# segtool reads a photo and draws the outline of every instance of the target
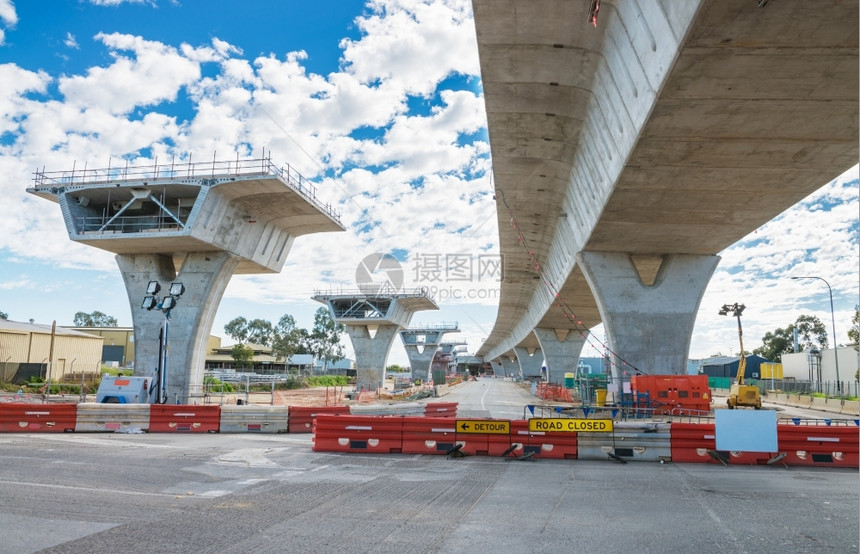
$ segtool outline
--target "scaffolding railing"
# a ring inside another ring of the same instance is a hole
[[[78,169],[75,161],[71,170],[57,171],[35,170],[33,181],[33,188],[38,191],[39,189],[86,185],[146,181],[172,180],[183,179],[201,179],[204,185],[215,185],[218,178],[259,175],[280,177],[290,188],[304,196],[333,219],[342,225],[341,214],[328,203],[324,203],[317,198],[317,187],[288,164],[278,165],[272,162],[271,155],[264,154],[263,158],[226,160],[216,160],[214,156],[212,160],[203,162],[183,161],[177,162],[174,156],[169,163],[159,164],[158,157],[150,164],[130,166],[126,160],[126,165],[108,167],[91,169],[86,166]]]

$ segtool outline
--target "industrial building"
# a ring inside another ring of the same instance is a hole
[[[0,383],[26,383],[33,377],[54,381],[58,381],[68,378],[73,374],[100,374],[104,337],[48,324],[25,323],[6,320],[0,320]]]

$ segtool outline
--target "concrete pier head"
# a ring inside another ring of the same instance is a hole
[[[354,349],[356,365],[356,390],[375,391],[383,385],[386,361],[395,337],[401,329],[408,326],[414,313],[423,310],[438,310],[438,306],[425,290],[418,290],[414,293],[386,294],[367,294],[360,290],[349,292],[328,293],[318,292],[312,298],[326,305],[335,321],[345,325]]]
[[[411,373],[413,380],[418,379],[425,381],[430,380],[430,369],[435,355],[442,343],[443,335],[450,332],[459,332],[459,324],[445,324],[427,325],[399,330],[400,337],[410,362]]]

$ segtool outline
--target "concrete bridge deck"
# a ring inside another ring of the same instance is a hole
[[[605,321],[613,309],[602,297],[635,296],[661,282],[673,259],[705,260],[693,284],[674,285],[691,293],[679,353],[643,360],[649,371],[673,358],[684,359],[698,302],[695,288],[703,291],[720,252],[858,162],[858,1],[814,3],[797,0],[761,3],[744,0],[636,0],[599,3],[596,28],[589,20],[589,0],[536,0],[531,2],[473,0],[494,170],[501,250],[506,264],[496,325],[478,353],[488,359],[512,354],[515,347],[540,348],[534,329],[578,334],[603,321],[615,349],[624,349],[624,323]],[[635,276],[615,290],[595,291],[595,282],[611,282],[620,269]],[[666,330],[655,324],[649,341]],[[556,298],[563,298],[568,310],[558,309]]]

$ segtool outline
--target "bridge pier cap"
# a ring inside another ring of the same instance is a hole
[[[684,374],[696,316],[704,291],[721,258],[711,255],[666,255],[649,285],[644,282],[630,255],[622,253],[602,252],[582,252],[577,255],[577,261],[595,297],[613,355],[613,360],[617,376],[622,379],[620,372],[634,373],[634,368],[649,374]]]
[[[413,380],[418,379],[425,381],[430,379],[431,366],[435,356],[441,345],[443,334],[451,332],[459,332],[459,327],[457,323],[449,324],[444,323],[440,324],[418,326],[400,330],[399,334],[409,360]]]
[[[170,354],[166,394],[169,402],[189,403],[203,396],[203,372],[207,345],[215,313],[233,273],[275,273],[281,270],[296,236],[319,232],[345,231],[337,212],[317,199],[317,188],[288,165],[276,166],[266,154],[262,159],[188,162],[118,167],[51,172],[37,171],[29,193],[59,203],[70,239],[114,253],[126,286],[135,332],[135,375],[150,376],[159,363],[159,335],[164,315],[142,306],[150,280],[165,286],[177,281],[183,283],[186,291],[171,313],[167,349]]]
[[[352,343],[355,355],[356,371],[356,390],[368,390],[375,391],[383,385],[386,361],[395,337],[401,329],[407,327],[414,313],[423,310],[439,310],[438,306],[426,289],[418,289],[412,292],[394,293],[368,293],[363,289],[351,291],[325,292],[317,291],[312,298],[317,301],[326,305],[335,321],[344,325]]]

